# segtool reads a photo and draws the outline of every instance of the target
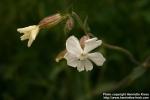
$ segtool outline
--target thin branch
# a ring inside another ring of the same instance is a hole
[[[120,88],[123,87],[124,88],[130,85],[137,79],[143,75],[147,70],[148,67],[149,69],[150,65],[150,56],[148,57],[147,57],[143,63],[139,65],[137,66],[139,67],[134,68],[131,73],[119,82],[108,88],[100,91],[100,88],[99,90],[97,89],[93,90],[91,94],[94,96],[99,95],[105,92],[111,92],[115,91]]]
[[[140,62],[136,60],[132,54],[132,53],[125,49],[117,46],[112,45],[105,43],[103,43],[103,46],[107,48],[112,49],[123,52],[124,53],[125,53],[134,64],[139,65],[140,63]]]
[[[79,15],[74,12],[72,12],[72,14],[75,18],[77,21],[79,25],[83,30],[86,35],[89,35],[86,33],[88,33],[85,27],[84,28],[84,24],[81,19]]]

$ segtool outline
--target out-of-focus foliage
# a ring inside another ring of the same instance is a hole
[[[65,40],[69,35],[74,34],[78,36],[82,36],[83,32],[77,27],[78,31],[73,31],[68,34],[64,34],[63,31],[64,24],[62,23],[61,25],[48,30],[43,30],[41,31],[32,45],[30,49],[26,47],[27,42],[20,42],[20,34],[15,30],[19,27],[24,27],[30,25],[36,24],[43,18],[49,15],[53,14],[57,12],[65,12],[69,9],[73,10],[79,14],[83,18],[88,17],[89,26],[90,26],[93,34],[102,39],[106,42],[112,44],[120,46],[127,49],[133,53],[133,54],[138,60],[143,61],[150,53],[150,0],[80,0],[1,0],[0,3],[0,100],[100,100],[100,94],[96,95],[97,96],[93,95],[93,91],[98,90],[99,93],[102,89],[106,88],[106,89],[115,84],[113,82],[118,82],[126,76],[137,66],[130,61],[127,56],[120,52],[101,47],[100,49],[103,53],[107,60],[103,67],[94,66],[94,69],[90,72],[78,72],[77,70],[66,65],[66,61],[64,60],[59,63],[56,63],[55,60],[56,55],[65,47]],[[126,92],[150,92],[150,71],[146,71],[144,75],[139,78],[132,84],[126,88],[121,88],[117,91]]]

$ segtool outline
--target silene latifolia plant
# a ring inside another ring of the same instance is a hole
[[[74,25],[74,22],[77,21],[83,30],[85,34],[86,35],[82,36],[78,41],[78,38],[73,35],[68,37],[68,38],[66,41],[66,49],[59,53],[57,57],[56,58],[56,62],[58,62],[62,59],[66,59],[67,61],[67,65],[68,65],[75,68],[80,72],[86,70],[86,71],[90,71],[93,69],[93,65],[92,62],[96,64],[97,66],[101,66],[104,64],[105,60],[105,59],[101,53],[99,52],[91,52],[95,49],[101,46],[102,42],[102,40],[100,40],[96,37],[94,37],[92,33],[87,32],[87,25],[84,25],[82,21],[78,15],[74,12],[70,13],[72,14],[63,14],[57,13],[51,16],[49,16],[41,20],[38,25],[33,25],[26,27],[17,29],[18,33],[19,32],[24,34],[20,37],[22,41],[28,39],[28,43],[27,46],[30,47],[41,29],[50,28],[55,26],[59,24],[60,22],[65,21],[66,21],[65,25],[64,26],[64,31],[68,33],[69,32],[73,29]]]
[[[115,83],[114,86],[107,86],[111,88],[105,90],[114,90],[122,86],[127,86],[134,82],[136,79],[144,74],[149,67],[150,69],[150,56],[148,56],[145,60],[141,62],[136,59],[131,52],[130,52],[126,49],[119,47],[115,45],[108,44],[103,42],[92,34],[89,30],[89,28],[87,24],[87,19],[86,17],[84,21],[80,20],[82,19],[74,12],[70,13],[64,14],[59,13],[49,16],[41,20],[37,25],[33,25],[26,27],[22,28],[18,28],[17,31],[23,34],[20,38],[21,38],[22,41],[28,39],[28,44],[26,45],[30,48],[33,42],[36,38],[38,34],[41,29],[50,28],[51,28],[57,25],[63,21],[65,21],[64,30],[65,33],[69,33],[73,29],[75,24],[73,23],[77,22],[83,31],[85,35],[84,35],[79,39],[75,36],[73,35],[68,37],[66,41],[66,48],[59,53],[58,54],[55,60],[58,62],[63,59],[66,59],[67,63],[67,65],[77,69],[80,72],[85,70],[86,71],[91,71],[93,68],[93,64],[97,65],[98,66],[103,66],[103,65],[106,60],[100,52],[95,51],[95,49],[100,47],[102,45],[107,48],[115,50],[127,55],[131,62],[138,66],[132,70],[132,72],[123,79],[120,81]],[[99,92],[95,94],[100,94]]]

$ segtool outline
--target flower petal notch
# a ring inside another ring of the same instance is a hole
[[[82,40],[82,45],[80,40],[80,43],[79,41],[75,36],[71,36],[67,39],[66,44],[66,49],[67,51],[65,55],[64,56],[64,57],[67,61],[67,65],[77,68],[78,71],[80,72],[85,70],[87,71],[91,71],[93,69],[93,65],[92,62],[93,62],[98,66],[102,66],[105,61],[105,59],[102,54],[98,52],[91,53],[89,53],[93,50],[98,47],[102,44],[102,41],[97,39],[98,38],[92,38],[90,39],[89,37],[85,39],[84,37],[84,41],[83,43],[83,38]],[[84,46],[83,44],[84,43]]]
[[[38,25],[33,25],[31,26],[30,26],[22,28],[18,28],[17,31],[21,33],[22,33],[24,34],[20,37],[22,41],[28,39],[28,43],[27,46],[30,47],[35,39],[38,33],[40,28],[39,27]]]

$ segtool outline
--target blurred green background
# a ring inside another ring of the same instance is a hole
[[[52,14],[59,12],[63,12],[69,8],[73,10],[81,16],[82,19],[88,16],[88,21],[90,28],[91,26],[92,33],[104,41],[111,44],[123,47],[131,51],[137,60],[144,61],[147,56],[150,55],[150,0],[80,0],[0,0],[0,100],[101,100],[101,93],[109,88],[114,86],[131,72],[137,65],[133,64],[126,55],[120,52],[102,47],[101,46],[100,50],[107,59],[103,67],[94,66],[93,70],[89,72],[78,72],[77,70],[66,65],[66,61],[64,60],[59,63],[55,63],[55,58],[60,51],[65,47],[65,41],[68,36],[74,33],[76,36],[83,35],[83,32],[77,27],[77,31],[73,31],[68,34],[64,34],[63,29],[63,22],[61,25],[48,30],[43,30],[41,31],[32,45],[31,48],[27,48],[27,41],[20,42],[20,34],[15,30],[18,28],[36,24],[43,18]],[[122,87],[118,89],[114,92],[150,92],[150,72],[148,69],[144,74],[127,87]]]

